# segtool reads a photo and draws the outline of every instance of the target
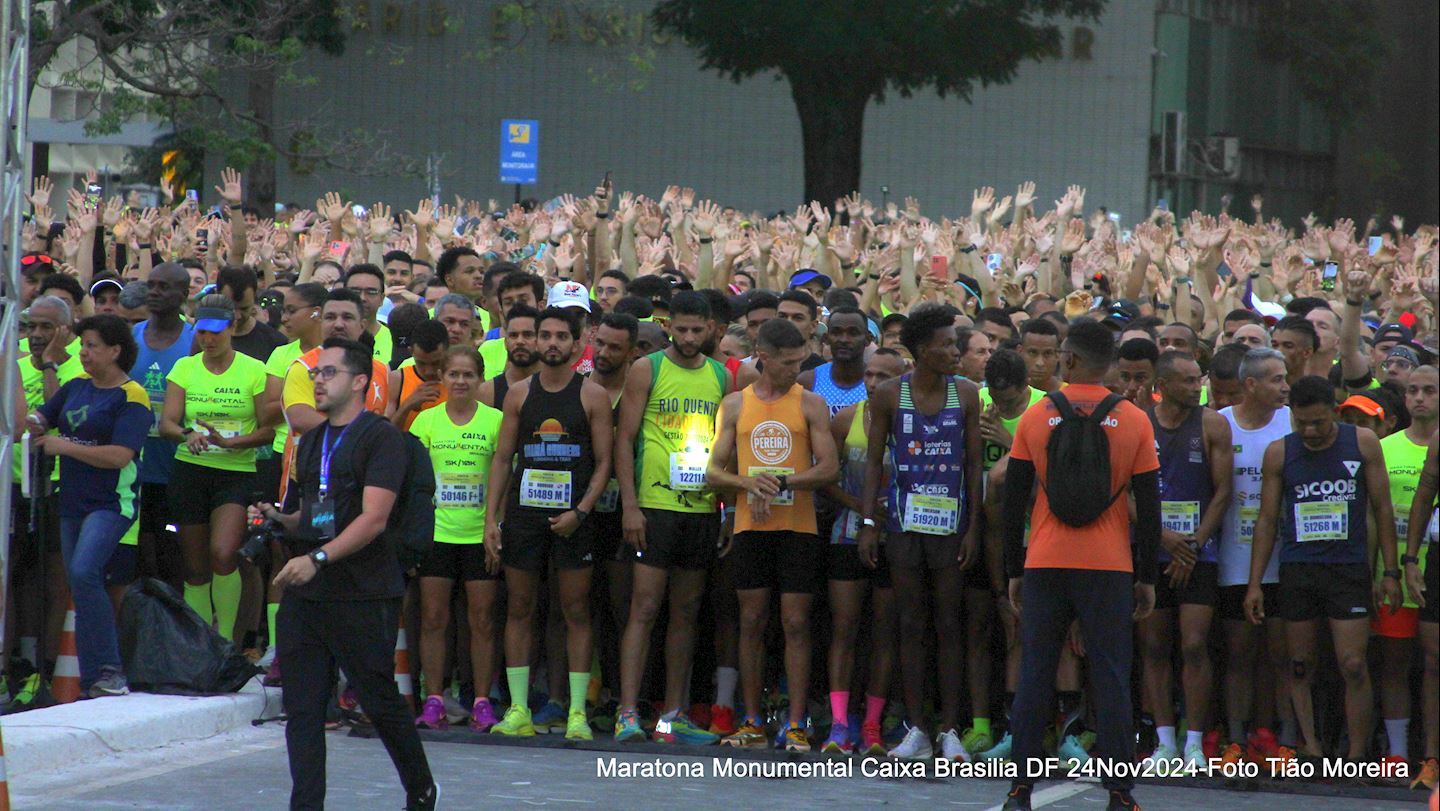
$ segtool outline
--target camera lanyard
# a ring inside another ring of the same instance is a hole
[[[327,421],[322,439],[322,445],[320,461],[319,482],[319,496],[322,501],[327,498],[331,458],[340,445],[347,431],[359,419],[357,414],[357,418],[346,424],[339,434],[333,446],[329,443],[330,425]]]

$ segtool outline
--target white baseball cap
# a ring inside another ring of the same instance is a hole
[[[550,288],[547,305],[553,307],[579,307],[590,313],[591,308],[589,292],[585,286],[577,282],[569,281],[562,281]]]

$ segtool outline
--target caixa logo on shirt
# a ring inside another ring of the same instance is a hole
[[[1346,501],[1353,500],[1357,491],[1357,483],[1355,479],[1312,482],[1295,485],[1294,489],[1296,501],[1319,498],[1332,501]]]

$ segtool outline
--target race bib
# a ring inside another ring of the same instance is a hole
[[[595,511],[603,513],[612,513],[617,511],[619,502],[619,492],[618,481],[611,477],[596,504]]]
[[[1397,545],[1403,547],[1406,542],[1408,531],[1409,520],[1408,515],[1408,507],[1403,516],[1397,506],[1395,511],[1396,529],[1396,537]]]
[[[237,437],[241,435],[242,422],[237,419],[218,418],[205,421],[213,427],[220,436],[228,439]],[[204,432],[204,429],[199,426],[198,422],[194,427],[197,432]]]
[[[752,477],[766,473],[776,477],[794,475],[795,469],[787,467],[750,466],[746,474]],[[790,490],[781,490],[771,501],[772,506],[794,506],[794,492]],[[747,501],[750,495],[747,494]]]
[[[902,516],[902,530],[909,532],[936,535],[954,535],[958,525],[958,499],[944,496],[917,494],[908,494]]]
[[[702,491],[706,486],[705,470],[708,463],[708,454],[700,453],[675,452],[670,454],[670,488],[679,491]]]
[[[1295,505],[1296,540],[1301,543],[1320,541],[1340,541],[1348,538],[1348,505],[1344,502],[1303,502]]]
[[[440,472],[437,478],[436,504],[438,508],[472,508],[483,507],[485,503],[486,486],[481,473],[456,473]]]
[[[572,505],[571,498],[572,488],[570,471],[561,471],[530,469],[524,469],[522,476],[519,500],[519,505],[528,508],[568,510]]]
[[[858,539],[858,535],[862,525],[860,515],[856,512],[852,510],[846,510],[846,517],[843,528],[843,540],[849,541]]]
[[[1193,536],[1198,528],[1200,512],[1200,503],[1196,501],[1162,501],[1162,526],[1166,529],[1185,536]]]
[[[152,417],[153,415],[152,425],[147,436],[154,437],[159,437],[159,425],[162,417],[163,409],[163,399],[157,399],[152,395],[151,403]]]
[[[1239,526],[1238,539],[1240,543],[1248,545],[1253,543],[1255,527],[1258,520],[1259,506],[1239,507]]]

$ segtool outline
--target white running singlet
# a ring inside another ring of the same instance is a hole
[[[1229,406],[1218,412],[1229,421],[1234,451],[1232,503],[1222,524],[1218,558],[1218,584],[1222,587],[1248,584],[1254,527],[1260,506],[1263,458],[1269,444],[1291,433],[1291,418],[1289,406],[1283,406],[1274,413],[1268,425],[1253,431],[1241,428]],[[1278,583],[1278,540],[1262,579],[1264,583]]]

